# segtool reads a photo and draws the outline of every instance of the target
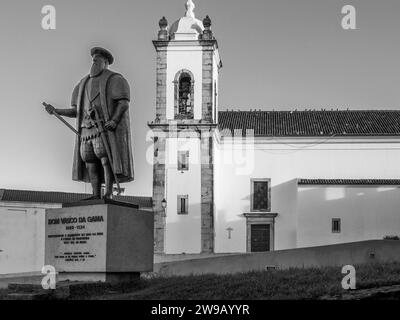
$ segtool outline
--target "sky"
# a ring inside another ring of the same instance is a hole
[[[125,185],[127,194],[152,196],[152,164],[146,162],[145,152],[152,145],[145,139],[148,131],[147,123],[155,119],[155,51],[151,41],[157,38],[159,19],[165,15],[170,25],[185,14],[185,0],[23,0],[0,0],[0,60],[2,64],[0,80],[0,188],[73,192],[90,192],[90,188],[81,183],[72,181],[71,176],[74,136],[64,125],[44,111],[41,103],[45,101],[57,107],[69,107],[72,90],[78,81],[88,73],[91,64],[90,47],[103,46],[112,52],[116,60],[111,69],[123,74],[131,86],[131,119],[135,168],[135,181]],[[223,65],[220,74],[219,110],[241,110],[260,109],[264,110],[339,109],[400,109],[400,40],[398,36],[400,28],[400,0],[194,0],[196,18],[202,19],[208,14],[212,20],[212,29],[218,41]],[[357,30],[344,30],[340,24],[343,17],[341,10],[344,5],[352,5],[356,8]],[[42,8],[45,4],[56,7],[56,30],[42,30]]]

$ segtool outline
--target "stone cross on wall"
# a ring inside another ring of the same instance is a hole
[[[231,239],[231,234],[234,229],[230,227],[226,229],[228,232],[228,239]]]

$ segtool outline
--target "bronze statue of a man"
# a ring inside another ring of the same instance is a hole
[[[67,109],[56,109],[50,105],[45,105],[48,113],[77,119],[76,124],[76,130],[78,134],[76,138],[73,165],[73,180],[77,181],[90,182],[93,190],[93,199],[101,199],[101,184],[105,184],[104,198],[112,198],[114,182],[131,182],[134,178],[129,112],[130,92],[130,86],[123,76],[108,69],[114,61],[112,54],[104,48],[95,47],[91,51],[93,62],[90,73],[81,80],[75,88],[72,95],[71,108]]]

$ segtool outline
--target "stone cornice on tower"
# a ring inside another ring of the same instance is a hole
[[[202,51],[214,51],[217,59],[217,64],[219,68],[223,68],[223,64],[219,54],[218,43],[216,39],[212,39],[208,40],[167,40],[169,41],[161,40],[152,40],[153,44],[157,52],[162,51],[173,50],[173,48],[186,47],[198,47]]]

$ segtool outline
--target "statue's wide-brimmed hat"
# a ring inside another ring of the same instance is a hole
[[[107,50],[103,48],[99,47],[95,47],[91,49],[91,54],[92,58],[95,54],[99,54],[101,55],[107,59],[110,65],[114,62],[114,58],[112,54]]]

